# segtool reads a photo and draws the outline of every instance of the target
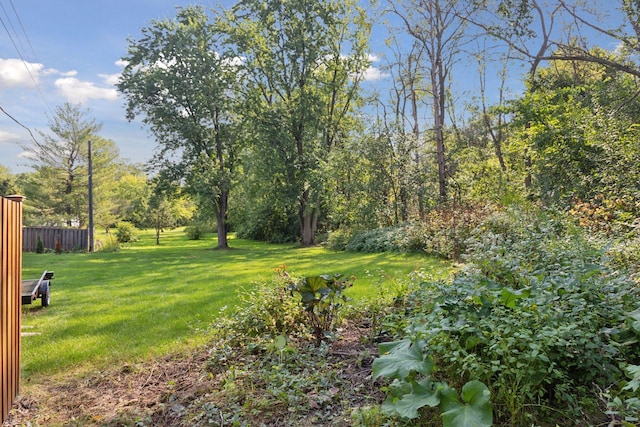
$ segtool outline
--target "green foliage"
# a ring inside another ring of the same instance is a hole
[[[301,298],[301,302],[307,316],[308,323],[318,346],[324,340],[330,338],[334,325],[337,313],[341,305],[340,302],[345,302],[349,299],[343,294],[344,290],[353,285],[354,277],[348,278],[344,278],[339,273],[332,276],[325,275],[304,277],[300,279],[292,279],[283,267],[279,273],[286,279],[291,279],[288,288],[291,292],[298,293]]]
[[[44,253],[44,244],[40,236],[38,234],[37,238],[36,249],[36,253],[40,254]]]
[[[491,217],[475,231],[468,243],[467,264],[451,282],[425,282],[408,297],[405,309],[395,327],[398,334],[407,335],[417,342],[422,342],[439,368],[439,375],[449,379],[478,380],[489,385],[497,418],[511,425],[524,425],[533,420],[547,420],[562,424],[564,419],[575,420],[593,410],[599,389],[614,389],[624,376],[621,367],[627,361],[637,360],[640,355],[636,347],[624,343],[625,332],[635,324],[623,322],[629,312],[637,307],[637,286],[625,276],[611,273],[602,264],[604,251],[599,241],[589,239],[562,217],[552,213],[541,215],[512,212]]]
[[[334,250],[340,250],[338,251],[346,250],[347,246],[353,237],[353,231],[343,228],[329,232],[328,237],[326,244],[327,247]]]
[[[489,207],[481,208],[470,208],[455,207],[448,209],[432,210],[424,220],[401,224],[397,226],[360,232],[355,234],[344,247],[347,251],[371,253],[382,252],[404,252],[421,253],[440,257],[446,259],[456,259],[465,252],[467,240],[475,229],[491,213],[493,209]]]
[[[137,239],[137,235],[136,237],[137,230],[133,224],[129,222],[124,222],[124,221],[117,224],[115,232],[116,238],[118,243],[124,243],[135,242]]]
[[[444,427],[491,426],[493,418],[490,402],[490,392],[484,384],[478,381],[469,381],[462,388],[462,403],[456,391],[444,382],[434,382],[431,374],[434,370],[434,362],[429,354],[425,341],[419,340],[414,343],[409,339],[385,343],[379,346],[380,356],[373,361],[372,372],[373,378],[385,377],[394,380],[388,387],[388,396],[382,407],[386,414],[399,416],[406,419],[417,419],[420,415],[419,410],[426,406],[440,408]]]
[[[232,314],[228,313],[221,313],[220,322],[217,326],[215,332],[216,336],[223,338],[232,346],[238,346],[248,339],[252,340],[253,346],[266,347],[268,343],[280,336],[308,337],[305,325],[306,321],[306,314],[300,303],[292,298],[288,289],[290,279],[287,275],[283,275],[284,270],[278,269],[272,280],[255,283],[251,289],[245,289],[238,293],[239,308]]]
[[[243,238],[274,243],[285,243],[297,241],[299,237],[299,227],[296,217],[290,208],[285,207],[286,203],[279,197],[275,197],[267,200],[259,199],[250,202],[246,200],[241,200],[242,208],[241,212],[236,212],[237,223],[236,230],[238,237]],[[247,190],[251,193],[251,188]]]
[[[16,181],[16,176],[12,175],[7,167],[0,165],[0,196],[5,197],[9,195],[22,194]]]
[[[366,15],[355,1],[324,1],[311,4],[306,1],[261,1],[250,0],[241,3],[226,15],[220,27],[228,37],[228,45],[236,47],[235,56],[243,58],[241,75],[245,76],[242,101],[242,113],[249,123],[251,146],[248,154],[252,159],[248,176],[259,189],[257,203],[263,208],[274,200],[278,201],[273,218],[295,218],[299,231],[288,239],[299,237],[303,246],[315,244],[316,223],[320,214],[327,186],[325,172],[332,151],[341,149],[341,141],[349,132],[354,119],[354,110],[359,97],[358,86],[369,63],[367,49],[370,24]]]
[[[210,228],[205,223],[197,222],[185,228],[185,232],[187,236],[190,240],[199,240],[205,238],[208,233],[210,232]]]
[[[106,234],[96,239],[95,250],[102,252],[116,252],[120,250],[120,243],[117,237],[111,234]]]
[[[514,169],[520,172],[523,182],[528,174],[530,197],[541,200],[548,206],[558,206],[564,209],[579,205],[601,205],[603,200],[614,202],[621,199],[637,200],[640,169],[636,160],[639,153],[637,144],[638,132],[638,99],[630,96],[634,82],[630,76],[616,73],[596,63],[575,61],[569,62],[558,61],[546,68],[540,69],[524,96],[513,104],[517,119],[511,122],[512,136],[506,148]],[[595,50],[589,53],[599,57],[609,54]],[[597,218],[590,214],[583,217],[590,222]],[[529,164],[528,170],[521,169],[524,164]],[[619,103],[618,99],[627,99],[625,103]]]
[[[223,36],[201,6],[179,7],[176,18],[153,22],[151,26],[143,29],[140,40],[131,40],[125,60],[127,64],[117,87],[127,98],[127,116],[130,120],[139,115],[149,125],[160,146],[153,161],[168,181],[184,183],[184,189],[215,215],[219,233],[218,246],[226,249],[228,203],[242,141],[241,132],[236,129],[237,123],[236,101],[242,97],[238,95],[239,74],[236,59],[241,56],[234,53],[224,44]],[[159,244],[159,229],[164,228],[169,208],[159,201],[150,201],[150,206]]]

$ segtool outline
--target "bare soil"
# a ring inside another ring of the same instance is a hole
[[[184,427],[194,425],[189,409],[194,401],[220,386],[220,378],[207,370],[209,349],[205,347],[188,354],[173,355],[141,364],[122,366],[96,373],[72,373],[24,386],[21,395],[17,397],[14,407],[3,427],[14,426],[46,427],[63,426],[149,426]],[[374,401],[380,402],[383,398],[378,386],[372,383],[370,362],[362,364],[362,353],[373,354],[377,352],[375,346],[362,344],[362,339],[369,331],[352,325],[341,332],[341,338],[332,344],[328,356],[331,361],[339,365],[343,386],[334,390],[341,395],[341,400],[352,404],[356,407]],[[332,418],[331,426],[350,425],[349,413],[337,413]],[[272,425],[268,420],[278,419],[271,413],[257,424]],[[251,425],[260,418],[260,414],[248,421]],[[336,411],[344,411],[344,406],[336,405]],[[298,425],[309,425],[303,418]],[[359,396],[349,390],[359,389]],[[281,408],[285,415],[289,408]]]

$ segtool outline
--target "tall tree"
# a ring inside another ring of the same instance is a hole
[[[68,226],[83,226],[87,218],[87,175],[86,166],[87,146],[89,139],[93,138],[101,128],[101,124],[97,124],[94,119],[88,118],[89,110],[82,110],[80,106],[66,103],[56,108],[54,116],[50,118],[50,134],[40,130],[41,141],[35,140],[34,145],[23,147],[27,151],[38,178],[39,196],[28,202],[38,204],[43,209],[48,210]]]
[[[119,215],[119,211],[117,203],[116,191],[119,181],[132,167],[121,160],[119,150],[113,141],[97,137],[92,139],[92,163],[94,207],[94,220],[95,224],[102,226],[107,232],[117,221],[122,219]],[[133,199],[129,203],[134,203]]]
[[[447,197],[447,172],[445,142],[446,138],[445,131],[446,109],[448,100],[449,86],[453,64],[457,57],[464,34],[465,21],[458,16],[458,0],[403,0],[396,2],[389,1],[389,8],[395,16],[399,17],[406,32],[419,43],[426,59],[423,65],[429,81],[432,106],[433,128],[438,167],[439,195],[441,201],[445,201]]]
[[[176,18],[153,22],[151,26],[142,30],[142,37],[138,40],[130,40],[128,54],[124,59],[127,63],[117,87],[127,98],[127,117],[131,120],[140,114],[158,141],[159,148],[153,162],[156,168],[175,181],[186,180],[188,191],[206,199],[215,213],[218,231],[218,248],[227,248],[228,216],[228,202],[236,166],[240,140],[236,128],[236,114],[235,107],[238,79],[237,58],[228,56],[221,41],[221,35],[202,8],[194,6],[178,10]]]
[[[358,93],[358,86],[369,63],[367,53],[369,25],[365,11],[358,7],[355,0],[341,1],[291,0],[245,0],[240,2],[227,14],[225,30],[229,35],[229,42],[237,48],[237,57],[242,57],[245,72],[248,80],[245,109],[254,131],[254,152],[262,158],[269,158],[271,165],[268,181],[278,181],[280,194],[291,194],[296,198],[288,203],[296,206],[302,245],[313,245],[323,202],[324,186],[323,171],[332,150],[340,147],[349,133],[350,118]]]

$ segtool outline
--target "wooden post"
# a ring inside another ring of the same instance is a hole
[[[2,421],[6,420],[15,398],[19,391],[20,367],[20,333],[21,299],[22,261],[22,205],[23,197],[14,195],[0,199],[0,348],[0,386],[2,393],[0,401]]]

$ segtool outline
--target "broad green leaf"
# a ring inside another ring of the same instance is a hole
[[[304,290],[312,292],[318,292],[322,289],[327,287],[327,279],[321,276],[311,276],[304,279],[306,285]]]
[[[515,290],[507,287],[503,287],[501,291],[501,295],[499,301],[504,305],[509,308],[513,309],[515,308],[517,299],[529,297],[530,293],[530,289]]]
[[[461,403],[456,397],[451,396],[450,388],[442,394],[447,397],[440,406],[442,413],[444,427],[490,427],[493,421],[492,410],[489,403],[490,393],[486,386],[481,381],[470,381],[463,386],[462,393],[462,397],[465,403]]]
[[[634,311],[627,314],[630,326],[637,334],[640,334],[640,309],[638,309]]]
[[[468,382],[463,386],[462,391],[462,399],[471,405],[476,406],[482,406],[489,403],[490,393],[486,385],[479,381],[474,380]]]
[[[419,345],[412,344],[410,340],[406,339],[404,340],[381,344],[379,348],[381,356],[374,361],[372,368],[374,379],[381,376],[391,378],[404,379],[413,371],[427,375],[433,370],[433,362],[429,356],[423,353]]]
[[[440,402],[439,392],[437,390],[433,391],[433,385],[429,379],[424,379],[420,382],[412,381],[411,383],[412,391],[394,403],[397,414],[404,418],[414,419],[419,417],[418,410],[425,406],[436,407]]]

